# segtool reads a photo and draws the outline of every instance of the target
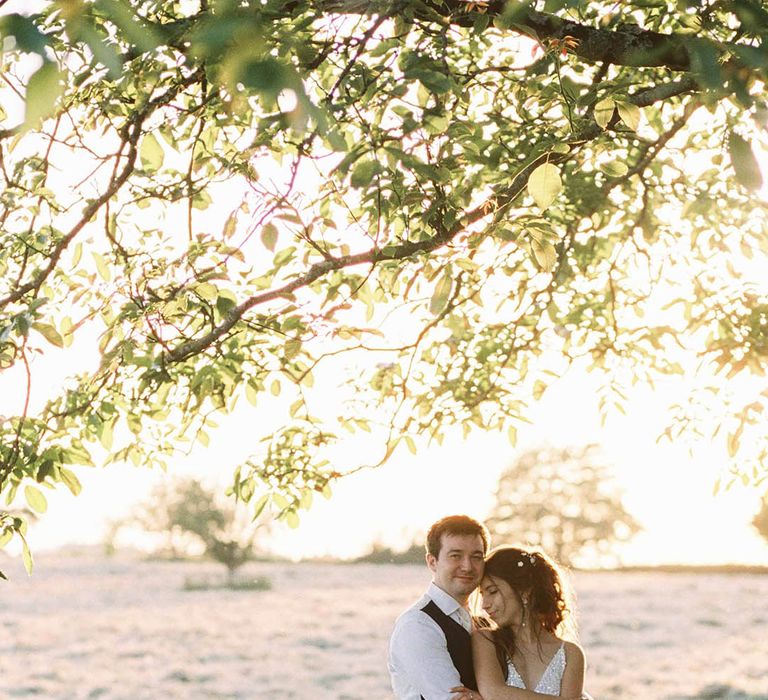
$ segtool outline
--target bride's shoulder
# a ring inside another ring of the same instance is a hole
[[[477,626],[473,628],[471,635],[473,639],[482,640],[493,643],[493,629],[488,626]]]
[[[583,664],[585,657],[583,650],[578,644],[572,641],[562,641],[566,657],[566,663],[573,663],[577,662]]]

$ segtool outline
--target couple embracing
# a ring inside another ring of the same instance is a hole
[[[581,648],[573,641],[565,641],[562,636],[569,612],[561,578],[553,562],[542,553],[501,545],[488,554],[489,539],[487,529],[480,523],[464,514],[442,518],[429,529],[426,545],[426,562],[434,577],[425,595],[397,619],[390,641],[389,668],[394,694],[400,700],[534,700],[548,696],[579,700],[583,693],[585,661]],[[469,596],[479,587],[485,617],[473,618],[468,607]]]

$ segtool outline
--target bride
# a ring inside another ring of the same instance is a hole
[[[475,630],[472,640],[474,665],[481,700],[534,700],[548,696],[578,699],[589,695],[583,693],[585,663],[583,651],[574,641],[566,641],[562,636],[576,636],[572,625],[561,578],[554,563],[543,553],[502,545],[488,555],[480,588],[483,609],[491,621]],[[454,700],[464,700],[472,697],[466,689],[460,688]],[[479,700],[478,693],[473,693],[474,700]],[[574,634],[567,634],[570,626]]]

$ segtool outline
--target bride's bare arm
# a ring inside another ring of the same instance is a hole
[[[553,697],[543,694],[528,690],[506,686],[506,679],[498,660],[494,644],[490,637],[490,633],[484,630],[476,630],[472,636],[472,642],[474,666],[478,688],[483,700],[544,700]],[[580,700],[581,690],[567,695],[562,692],[560,698],[568,698],[568,700]]]
[[[570,642],[565,642],[566,665],[561,684],[561,696],[569,697],[572,696],[580,697],[583,691],[585,670],[585,659],[583,651],[577,644]]]

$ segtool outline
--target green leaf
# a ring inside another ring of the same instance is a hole
[[[101,435],[100,433],[99,437],[99,441],[102,446],[107,450],[111,450],[113,443],[113,422],[105,422],[102,427]]]
[[[507,433],[510,444],[515,447],[517,443],[517,428],[514,426],[509,426]]]
[[[70,470],[60,466],[59,470],[62,480],[72,493],[75,496],[79,495],[82,489],[81,483],[75,474]]]
[[[47,501],[44,495],[35,487],[31,485],[27,485],[24,490],[25,498],[30,508],[39,513],[45,513],[47,509]]]
[[[118,0],[97,0],[96,5],[121,31],[121,37],[140,49],[144,52],[148,52],[164,43],[162,34],[151,25],[146,22],[127,4]]]
[[[92,459],[90,454],[83,444],[78,441],[73,441],[69,448],[64,451],[62,457],[65,464],[76,464],[86,466],[94,466]],[[134,416],[130,415],[128,417],[130,424],[130,420]]]
[[[636,131],[639,127],[641,118],[641,111],[638,106],[625,102],[616,102],[616,107],[622,120],[632,131]]]
[[[16,47],[19,51],[29,53],[35,53],[44,58],[46,48],[49,44],[48,38],[39,30],[30,17],[14,13],[0,19],[0,37],[14,36]]]
[[[724,72],[719,60],[720,58],[719,50],[708,42],[694,41],[687,42],[690,59],[691,71],[696,77],[697,82],[705,89],[712,89],[716,90],[722,88],[724,84]]]
[[[437,71],[426,69],[416,69],[408,72],[408,77],[417,79],[428,89],[432,92],[438,94],[443,94],[452,90],[455,86],[454,81],[448,76]]]
[[[230,238],[235,232],[237,225],[237,210],[234,210],[229,216],[224,226],[222,234],[225,239]]]
[[[729,457],[733,458],[738,453],[740,446],[741,430],[737,428],[737,430],[729,434],[727,440],[727,448]]]
[[[563,187],[559,169],[554,165],[550,163],[544,163],[536,168],[530,175],[528,179],[528,191],[541,209],[546,209],[555,199]]]
[[[46,60],[41,67],[29,78],[26,94],[26,107],[24,129],[34,128],[44,119],[54,113],[56,101],[63,92],[63,76],[55,63]]]
[[[300,499],[300,507],[303,509],[308,510],[311,508],[313,501],[313,495],[312,491],[307,489],[302,492]]]
[[[78,26],[74,37],[77,41],[85,43],[91,51],[95,60],[107,68],[109,79],[116,80],[121,76],[123,64],[122,58],[115,47],[114,43],[110,41],[108,36],[101,28],[82,22],[78,22]]]
[[[547,388],[547,384],[540,380],[538,380],[534,383],[533,392],[533,396],[535,400],[539,400],[543,395]]]
[[[98,273],[103,280],[107,282],[111,281],[111,271],[104,257],[100,253],[93,252],[92,255],[94,259]]]
[[[304,327],[301,316],[296,315],[292,315],[287,318],[281,323],[281,329],[284,333],[288,333]]]
[[[342,134],[335,130],[329,129],[325,135],[325,140],[332,149],[337,152],[344,152],[348,150],[348,146]]]
[[[291,529],[295,529],[299,527],[300,522],[298,514],[294,511],[288,511],[285,515],[286,522]]]
[[[275,378],[271,384],[270,391],[273,396],[279,396],[281,392],[281,384],[279,380]]]
[[[284,249],[283,249],[276,254],[273,259],[273,264],[275,267],[279,267],[287,263],[295,256],[296,250],[296,246],[290,246]]]
[[[71,317],[67,316],[62,319],[60,327],[64,347],[70,347],[74,340],[74,324]]]
[[[219,313],[222,317],[226,317],[237,305],[236,300],[232,298],[232,294],[227,290],[223,290],[216,299],[216,307]]]
[[[266,248],[272,252],[274,252],[276,243],[278,239],[278,229],[273,223],[268,223],[262,228],[261,237],[261,241]]]
[[[380,166],[378,162],[374,160],[361,160],[356,164],[351,176],[350,183],[354,188],[362,188],[368,186],[371,182],[373,178],[380,170]]]
[[[557,261],[557,254],[554,245],[547,241],[541,241],[534,239],[531,242],[532,252],[537,263],[542,270],[547,272],[551,272]]]
[[[237,71],[232,74],[235,89],[238,81],[242,83],[245,88],[259,93],[269,101],[274,101],[282,90],[286,88],[293,90],[299,102],[307,102],[307,97],[303,90],[301,80],[292,67],[271,58],[244,61],[233,56],[237,62]]]
[[[53,325],[39,322],[37,322],[32,324],[32,328],[37,331],[42,335],[52,344],[57,347],[64,347],[64,339]]]
[[[410,435],[406,435],[404,438],[406,445],[410,453],[416,456],[417,452],[417,448],[414,440]]]
[[[452,279],[449,271],[446,271],[439,280],[436,286],[430,301],[429,310],[433,315],[437,315],[445,309],[448,303],[452,287]]]
[[[245,388],[246,397],[248,401],[251,405],[256,406],[258,402],[258,390],[253,386],[251,382],[247,382]]]
[[[300,352],[302,345],[301,339],[295,338],[290,338],[285,344],[285,358],[290,359],[294,358]]]
[[[595,121],[599,125],[601,129],[605,129],[610,122],[614,112],[615,104],[613,99],[609,98],[602,100],[595,105],[594,114]]]
[[[628,172],[628,167],[625,162],[615,161],[609,161],[599,165],[600,170],[611,177],[624,177]]]
[[[211,195],[207,191],[203,190],[198,192],[193,196],[192,203],[193,208],[200,210],[206,210],[212,202]]]
[[[219,295],[217,287],[213,284],[208,282],[204,282],[195,286],[194,289],[195,293],[205,300],[211,302],[216,300]]]
[[[728,141],[728,146],[731,163],[734,169],[735,176],[738,183],[751,190],[758,190],[762,187],[763,179],[759,164],[749,143],[735,132],[731,131]]]
[[[15,497],[18,488],[19,482],[11,482],[7,492],[5,501],[6,505],[10,505],[13,501]]]
[[[164,159],[164,151],[157,138],[151,133],[146,133],[142,140],[139,153],[142,166],[145,170],[158,170],[162,166]]]
[[[437,134],[445,132],[449,125],[450,121],[449,116],[444,114],[431,114],[429,115],[425,115],[424,120],[425,126],[429,134]]]
[[[264,510],[268,503],[270,499],[269,494],[264,494],[257,500],[253,507],[252,521],[255,521],[261,514]]]
[[[135,413],[131,413],[126,416],[126,422],[129,429],[134,435],[140,435],[142,428],[142,423],[141,416]],[[76,456],[70,463],[75,463]]]
[[[25,569],[28,575],[31,575],[33,569],[34,563],[32,554],[28,544],[25,538],[21,532],[19,532],[19,536],[21,537],[22,541],[22,549],[23,561]]]

